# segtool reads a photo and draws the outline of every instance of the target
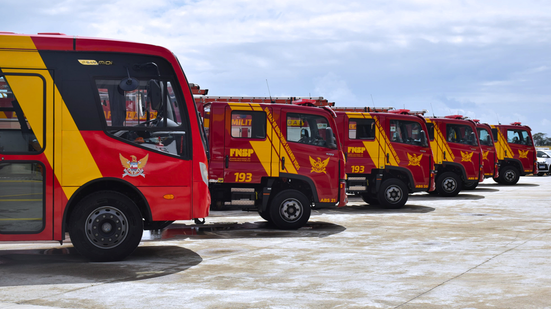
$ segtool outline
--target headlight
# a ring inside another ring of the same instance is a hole
[[[199,162],[200,170],[202,178],[206,185],[208,186],[208,169],[205,163],[201,162]]]

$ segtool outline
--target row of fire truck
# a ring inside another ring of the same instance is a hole
[[[323,98],[277,97],[250,97],[208,96],[204,93],[195,97],[208,136],[210,153],[209,182],[213,209],[221,209],[230,205],[249,210],[257,210],[262,217],[280,228],[298,228],[308,221],[311,205],[320,208],[346,204],[346,194],[360,195],[365,202],[389,208],[400,208],[406,203],[409,193],[424,191],[443,196],[455,196],[463,189],[473,189],[486,177],[503,184],[515,184],[521,175],[537,172],[535,151],[529,127],[519,124],[490,126],[458,115],[442,117],[424,117],[422,112],[384,108],[337,107]]]

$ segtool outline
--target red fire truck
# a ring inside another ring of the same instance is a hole
[[[131,254],[140,242],[143,230],[161,228],[176,220],[202,219],[208,215],[210,202],[206,148],[206,140],[189,85],[176,57],[164,47],[104,39],[84,38],[57,34],[20,35],[2,32],[0,36],[0,174],[0,241],[31,241],[54,240],[63,242],[67,230],[75,248],[82,254],[95,261],[120,260]]]
[[[388,111],[392,108],[357,108],[333,107],[337,114],[338,131],[344,144],[347,157],[347,188],[348,192],[361,195],[365,202],[372,204],[379,204],[387,208],[400,208],[406,203],[409,193],[421,191],[433,191],[435,187],[435,172],[431,149],[428,142],[428,137],[425,119],[414,112],[407,110]]]
[[[529,174],[537,174],[537,153],[532,139],[530,127],[523,125],[519,122],[515,122],[509,125],[491,125],[497,156],[500,165],[499,172],[499,177],[494,177],[495,181],[501,184],[509,185],[513,185],[517,183],[520,177]]]
[[[479,142],[475,123],[471,120],[469,120],[460,115],[449,115],[451,116],[427,118],[427,125],[431,147],[437,171],[436,188],[434,192],[444,196],[456,196],[464,187],[469,188],[475,188],[478,182],[483,181],[484,175],[482,164],[482,153]]]
[[[477,131],[480,143],[482,155],[484,178],[499,178],[499,168],[500,164],[497,158],[497,155],[492,136],[491,128],[489,124],[483,123],[476,119],[472,119],[476,124]],[[463,187],[463,189],[473,189],[477,185],[472,185],[467,187]],[[478,182],[471,182],[471,184],[478,184]]]
[[[208,136],[211,156],[209,166],[209,178],[213,208],[222,208],[226,205],[238,206],[246,210],[257,210],[261,217],[282,229],[296,229],[302,227],[309,219],[312,205],[318,208],[344,206],[347,202],[345,191],[345,161],[339,138],[333,133],[336,128],[334,112],[327,107],[323,108],[283,104],[214,102],[205,104],[199,104],[204,116],[204,123]],[[233,98],[237,101],[244,98]]]

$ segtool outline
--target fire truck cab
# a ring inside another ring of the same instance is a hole
[[[430,142],[437,172],[436,183],[436,193],[443,196],[456,196],[464,187],[473,188],[484,179],[484,174],[482,168],[482,153],[475,124],[472,120],[469,120],[460,115],[449,115],[451,116],[427,118],[427,124]]]
[[[529,174],[537,174],[537,153],[533,141],[530,127],[523,125],[519,122],[515,122],[508,125],[491,125],[492,133],[498,160],[500,165],[499,170],[499,177],[494,177],[495,181],[501,184],[508,185],[513,185],[517,183],[520,177]]]
[[[213,102],[202,106],[205,127],[208,137],[211,155],[209,169],[209,182],[212,198],[212,207],[220,209],[229,204],[248,210],[257,210],[260,216],[281,229],[296,229],[302,227],[309,219],[312,205],[319,208],[345,205],[347,201],[344,186],[344,171],[345,161],[339,137],[335,135],[335,114],[328,108],[282,104]]]
[[[434,168],[431,149],[429,144],[426,124],[423,117],[416,115],[410,115],[410,110],[400,110],[388,112],[391,108],[347,108],[335,107],[339,134],[343,142],[347,157],[347,191],[361,196],[365,202],[372,204],[379,204],[387,208],[400,208],[407,202],[408,193],[434,190]]]
[[[31,241],[54,240],[62,242],[68,231],[72,243],[79,253],[95,261],[120,260],[131,254],[141,241],[143,229],[160,229],[176,220],[204,219],[209,213],[208,164],[202,127],[186,77],[173,53],[159,46],[103,39],[85,38],[56,34],[21,35],[2,32],[0,36],[0,165],[0,241]]]

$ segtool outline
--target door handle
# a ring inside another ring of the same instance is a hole
[[[225,162],[225,167],[228,168],[229,166],[229,155],[226,155]]]
[[[285,170],[285,157],[282,157],[281,161],[282,163],[282,170]]]
[[[446,159],[446,153],[444,150],[443,155],[445,161]]]
[[[389,162],[389,153],[386,154],[386,160],[388,164]]]

